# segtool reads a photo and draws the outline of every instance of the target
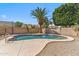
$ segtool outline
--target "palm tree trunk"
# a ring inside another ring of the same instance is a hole
[[[40,24],[40,33],[42,33],[42,26]]]
[[[12,23],[12,35],[14,33],[13,22]]]

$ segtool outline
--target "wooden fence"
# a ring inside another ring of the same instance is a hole
[[[38,33],[39,32],[39,28],[33,28],[35,29],[29,28],[27,31],[27,28],[15,27],[11,28],[13,27],[6,27],[8,28],[2,27],[0,27],[0,34],[4,34],[5,32],[9,34],[13,34],[11,33],[16,34],[20,34],[33,33]]]

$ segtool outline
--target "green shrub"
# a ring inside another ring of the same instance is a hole
[[[21,22],[17,21],[15,24],[16,27],[20,27],[24,24]]]

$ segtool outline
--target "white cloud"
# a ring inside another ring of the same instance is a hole
[[[5,14],[1,15],[0,16],[3,18],[7,18],[7,15],[3,15]]]

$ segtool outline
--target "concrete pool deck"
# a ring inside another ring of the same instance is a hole
[[[79,56],[79,37],[73,37],[76,39],[74,41],[64,42],[55,42],[51,43],[53,42],[47,44],[45,48],[38,54],[36,55],[39,56]]]
[[[60,40],[54,40],[40,39],[26,40],[13,41],[6,43],[5,44],[5,40],[0,40],[0,56],[34,56],[41,52],[41,50],[45,47],[47,43],[51,42],[60,41],[70,41],[75,40],[71,37],[65,36],[69,38],[68,39]],[[12,38],[10,37],[12,36],[8,37],[8,38]]]

